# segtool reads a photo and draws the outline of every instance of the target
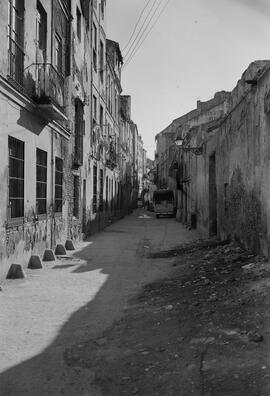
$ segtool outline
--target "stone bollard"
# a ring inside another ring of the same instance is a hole
[[[72,240],[71,239],[67,239],[69,240],[66,240],[65,246],[66,250],[75,250],[75,248]]]
[[[45,249],[43,256],[43,259],[41,260],[46,261],[55,261],[56,259],[56,258],[53,251],[50,249]]]
[[[28,263],[28,268],[31,269],[41,269],[42,267],[42,265],[40,257],[37,255],[32,255],[30,258],[30,259]]]
[[[66,255],[66,251],[65,247],[61,244],[58,244],[55,249],[55,255]]]
[[[22,279],[26,277],[26,276],[21,265],[19,264],[12,264],[9,269],[8,273],[6,277],[8,279]]]

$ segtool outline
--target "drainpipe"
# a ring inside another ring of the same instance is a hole
[[[51,208],[50,212],[51,228],[50,248],[53,249],[54,241],[53,237],[54,231],[54,132],[52,128],[51,129],[51,203],[50,208]]]

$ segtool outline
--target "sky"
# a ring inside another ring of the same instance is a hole
[[[164,7],[164,11],[150,33],[129,63],[124,64],[122,75],[123,94],[131,96],[131,113],[133,121],[138,125],[139,132],[142,136],[149,158],[154,158],[155,142],[155,135],[160,132],[176,118],[195,108],[197,100],[205,101],[211,99],[215,92],[222,90],[232,91],[244,71],[253,60],[270,59],[270,0],[107,0],[107,37],[119,43],[124,56],[124,62],[129,59],[128,47],[123,50],[128,42],[143,9],[148,4],[130,43],[132,44],[147,12],[153,7],[149,19],[160,1],[160,6],[144,33],[147,33]]]

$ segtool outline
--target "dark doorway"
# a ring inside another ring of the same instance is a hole
[[[209,158],[209,232],[210,236],[212,235],[216,235],[217,233],[217,197],[216,176],[216,156],[214,152]]]
[[[87,230],[86,223],[86,181],[84,178],[83,183],[83,191],[82,208],[82,230],[85,235]]]

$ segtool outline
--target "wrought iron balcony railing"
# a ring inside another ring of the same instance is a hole
[[[64,104],[64,76],[60,73],[57,70],[51,63],[38,63],[31,65],[25,69],[24,82],[26,93],[39,105],[41,109],[47,111],[48,117],[52,117],[54,119],[65,119]]]

